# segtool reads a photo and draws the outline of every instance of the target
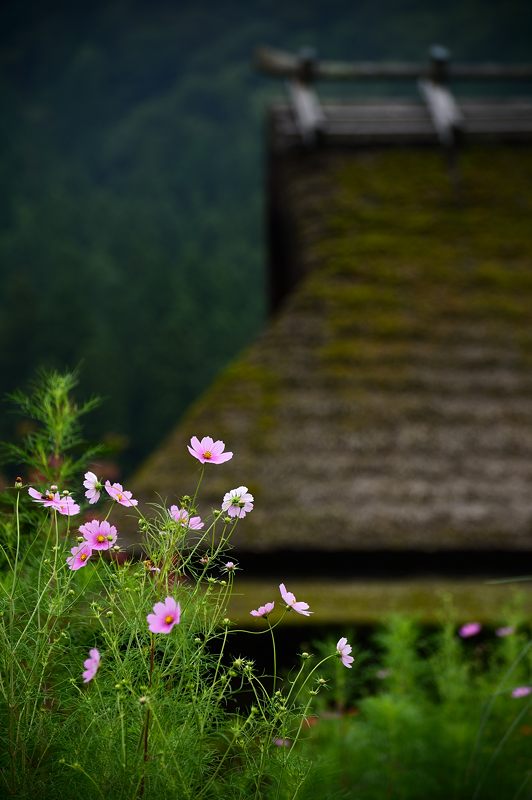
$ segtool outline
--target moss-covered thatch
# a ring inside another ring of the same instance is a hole
[[[256,497],[256,508],[240,527],[237,544],[239,550],[295,550],[531,550],[532,537],[532,149],[481,148],[464,152],[460,160],[462,179],[458,195],[453,191],[440,153],[429,149],[293,157],[285,169],[285,203],[290,207],[305,277],[260,339],[221,375],[139,472],[134,481],[135,492],[149,500],[156,492],[172,501],[192,489],[196,464],[185,450],[192,434],[223,438],[236,457],[222,467],[209,466],[203,487],[202,510],[218,506],[225,491],[245,483]],[[246,298],[245,275],[241,286],[229,288]]]
[[[420,621],[429,624],[440,623],[448,610],[459,619],[500,624],[512,616],[512,610],[524,619],[529,619],[532,613],[532,593],[526,584],[502,584],[496,585],[477,580],[459,580],[425,578],[405,580],[323,580],[295,579],[290,581],[290,590],[309,603],[313,615],[304,619],[296,613],[287,613],[282,625],[306,625],[374,624],[395,613],[414,614]],[[250,609],[258,607],[268,601],[275,600],[279,604],[277,588],[273,580],[239,578],[227,611],[232,622],[250,627],[264,628],[264,619],[250,616]]]

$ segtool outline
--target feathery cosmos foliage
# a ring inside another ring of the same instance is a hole
[[[278,667],[277,629],[292,610],[308,626],[309,606],[280,583],[281,604],[270,600],[249,612],[256,626],[248,633],[272,645],[268,670],[231,651],[232,636],[245,634],[230,621],[230,602],[240,568],[229,556],[233,531],[253,509],[254,499],[245,486],[229,491],[210,515],[198,516],[199,490],[213,468],[223,472],[223,459],[198,458],[198,443],[213,455],[231,455],[209,437],[193,440],[191,463],[199,472],[194,493],[167,500],[148,517],[135,497],[120,484],[98,478],[87,459],[71,460],[68,448],[81,445],[75,428],[85,407],[75,406],[64,387],[73,386],[72,376],[44,376],[37,400],[28,400],[24,409],[38,409],[38,424],[26,444],[37,448],[20,454],[21,471],[31,472],[32,486],[21,476],[4,495],[0,521],[2,564],[0,575],[0,794],[13,797],[73,800],[87,796],[154,800],[162,797],[288,800],[347,796],[346,788],[364,800],[378,800],[391,792],[412,799],[469,796],[482,800],[509,797],[526,792],[531,680],[531,646],[524,641],[522,621],[515,614],[490,637],[494,648],[488,669],[480,669],[475,655],[479,640],[486,648],[490,634],[478,623],[446,624],[429,646],[408,620],[392,620],[379,636],[379,668],[356,646],[356,662],[346,635],[298,654],[298,666],[286,675]],[[119,505],[137,519],[145,559],[138,559],[121,544],[120,523],[111,520]],[[55,448],[58,440],[66,444],[65,455]]]

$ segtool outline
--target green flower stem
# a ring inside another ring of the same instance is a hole
[[[233,738],[228,745],[224,754],[220,760],[216,768],[205,785],[203,786],[200,794],[196,796],[196,800],[200,800],[201,797],[206,795],[207,790],[217,777],[225,761],[231,752],[234,744],[238,736],[241,735],[248,723],[252,719],[252,715],[250,714],[243,724],[239,731],[233,734]]]
[[[54,550],[53,573],[53,578],[56,585],[57,583],[57,566],[59,546],[59,534],[57,512],[54,508],[53,516],[54,522],[54,531],[55,535],[54,544]]]
[[[222,643],[217,661],[210,691],[208,697],[206,701],[206,706],[211,704],[218,678],[218,675],[220,668],[227,639],[228,630],[226,627],[224,634]],[[201,729],[201,733],[203,733],[203,723]]]
[[[116,500],[111,500],[107,513],[103,521],[108,521],[109,518],[116,504]]]
[[[43,552],[46,553],[48,549],[48,546],[53,528],[53,519],[50,515],[50,523],[48,527],[48,530],[44,545]],[[37,591],[40,592],[41,584],[42,572],[44,564],[44,559],[41,557],[39,560],[39,567],[37,581]],[[38,626],[41,630],[41,618],[40,599],[37,605],[37,614]]]
[[[200,475],[193,497],[191,504],[191,509],[195,507],[195,504],[197,496],[199,492],[204,475],[205,471],[205,464],[201,464],[201,470]]]
[[[483,711],[476,738],[466,772],[466,778],[470,775],[473,768],[474,762],[478,755],[486,724],[497,696],[503,693],[502,690],[511,674],[512,674],[516,667],[525,657],[532,646],[532,641],[529,641],[501,678],[493,693],[484,706]]]
[[[148,702],[146,709],[146,713],[144,726],[142,734],[143,748],[143,765],[141,781],[140,782],[138,796],[141,797],[144,795],[145,783],[145,766],[149,759],[149,735],[151,711],[150,705]],[[149,687],[151,690],[154,665],[154,634],[150,633],[150,657],[149,680]]]
[[[312,696],[307,702],[302,714],[300,724],[299,722],[298,730],[290,748],[287,755],[289,756],[294,748],[299,738],[309,710],[312,703]]]
[[[268,633],[268,629],[259,630],[259,631],[243,629],[232,629],[230,633],[235,634],[259,635],[263,635]],[[284,610],[282,616],[272,625],[269,623],[271,631],[273,630],[281,624],[288,610]],[[215,635],[211,638],[216,638],[216,636],[220,636],[224,634]]]
[[[181,800],[181,797],[186,798],[190,798],[191,795],[189,786],[183,775],[179,761],[173,753],[169,753],[173,761],[175,771],[179,778],[182,789],[182,795],[179,796],[179,800]],[[157,715],[153,709],[151,709],[153,720],[158,729],[163,741],[166,739],[166,734],[161,725]]]
[[[276,649],[274,632],[269,620],[267,616],[267,620],[272,642],[273,662],[273,687],[272,691],[275,692],[276,688],[277,674],[277,666]]]
[[[264,720],[268,723],[268,718],[264,709],[263,702],[264,699],[269,699],[269,695],[266,689],[260,680],[255,676],[249,676],[249,684],[257,701],[257,705],[260,713]],[[259,697],[257,691],[255,687],[255,682],[259,686],[262,691],[263,695],[263,701]]]
[[[307,684],[309,680],[312,676],[324,663],[330,659],[335,657],[337,654],[330,654],[324,658],[317,664],[313,668],[306,677],[301,686],[297,692],[297,696],[302,691]],[[294,680],[286,701],[287,706],[293,693],[293,692],[298,680],[302,673],[306,665],[306,661],[304,661]]]
[[[96,781],[92,777],[92,776],[83,769],[79,763],[72,764],[65,764],[75,771],[82,773],[92,784],[94,786],[102,800],[106,800],[106,798]]]
[[[13,568],[12,590],[11,597],[13,600],[16,586],[20,547],[20,519],[19,510],[20,490],[17,490],[17,494],[15,504],[16,536],[17,534],[15,558]]]
[[[17,762],[16,754],[17,750],[15,742],[15,719],[17,712],[15,693],[15,661],[14,650],[9,660],[10,664],[9,671],[8,725],[8,744],[10,756],[11,772],[11,786],[14,788],[16,784]],[[16,572],[18,558],[19,526],[19,493],[17,493],[16,506],[17,542],[17,554],[15,560],[15,568],[12,583],[9,601],[9,642],[13,643],[14,633],[15,604]]]

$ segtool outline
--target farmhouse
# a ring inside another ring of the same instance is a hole
[[[268,219],[272,316],[262,336],[229,365],[137,474],[132,484],[137,495],[150,500],[156,493],[172,502],[192,490],[196,466],[185,448],[192,435],[220,437],[236,455],[224,466],[206,468],[199,511],[219,507],[225,491],[244,484],[255,497],[255,509],[241,523],[234,541],[245,601],[233,613],[244,616],[255,600],[265,602],[282,579],[324,608],[319,621],[370,620],[390,609],[415,609],[428,620],[438,613],[440,592],[450,592],[461,614],[494,620],[516,585],[486,581],[530,574],[532,543],[532,103],[523,101],[460,103],[462,147],[443,148],[428,107],[422,100],[319,104],[316,142],[305,142],[296,105],[281,103],[270,109],[268,128]],[[239,287],[230,287],[246,300],[245,274]]]

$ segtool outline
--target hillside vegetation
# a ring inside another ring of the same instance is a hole
[[[486,5],[478,0],[429,8],[420,0],[408,4],[334,3],[334,14],[325,0],[285,4],[263,1],[247,5],[229,0],[191,4],[167,2],[32,3],[7,3],[0,13],[0,129],[0,354],[1,390],[8,391],[27,382],[38,365],[61,368],[82,363],[82,391],[108,396],[93,425],[123,447],[123,467],[132,468],[157,442],[233,354],[252,339],[262,326],[265,310],[262,226],[262,118],[267,101],[282,89],[254,73],[250,65],[253,48],[262,41],[291,49],[310,43],[330,58],[424,58],[427,46],[436,38],[451,46],[457,58],[519,60],[528,56],[527,24],[532,13],[525,1]],[[0,420],[0,437],[12,435],[10,419]],[[114,369],[102,374],[102,354]]]

